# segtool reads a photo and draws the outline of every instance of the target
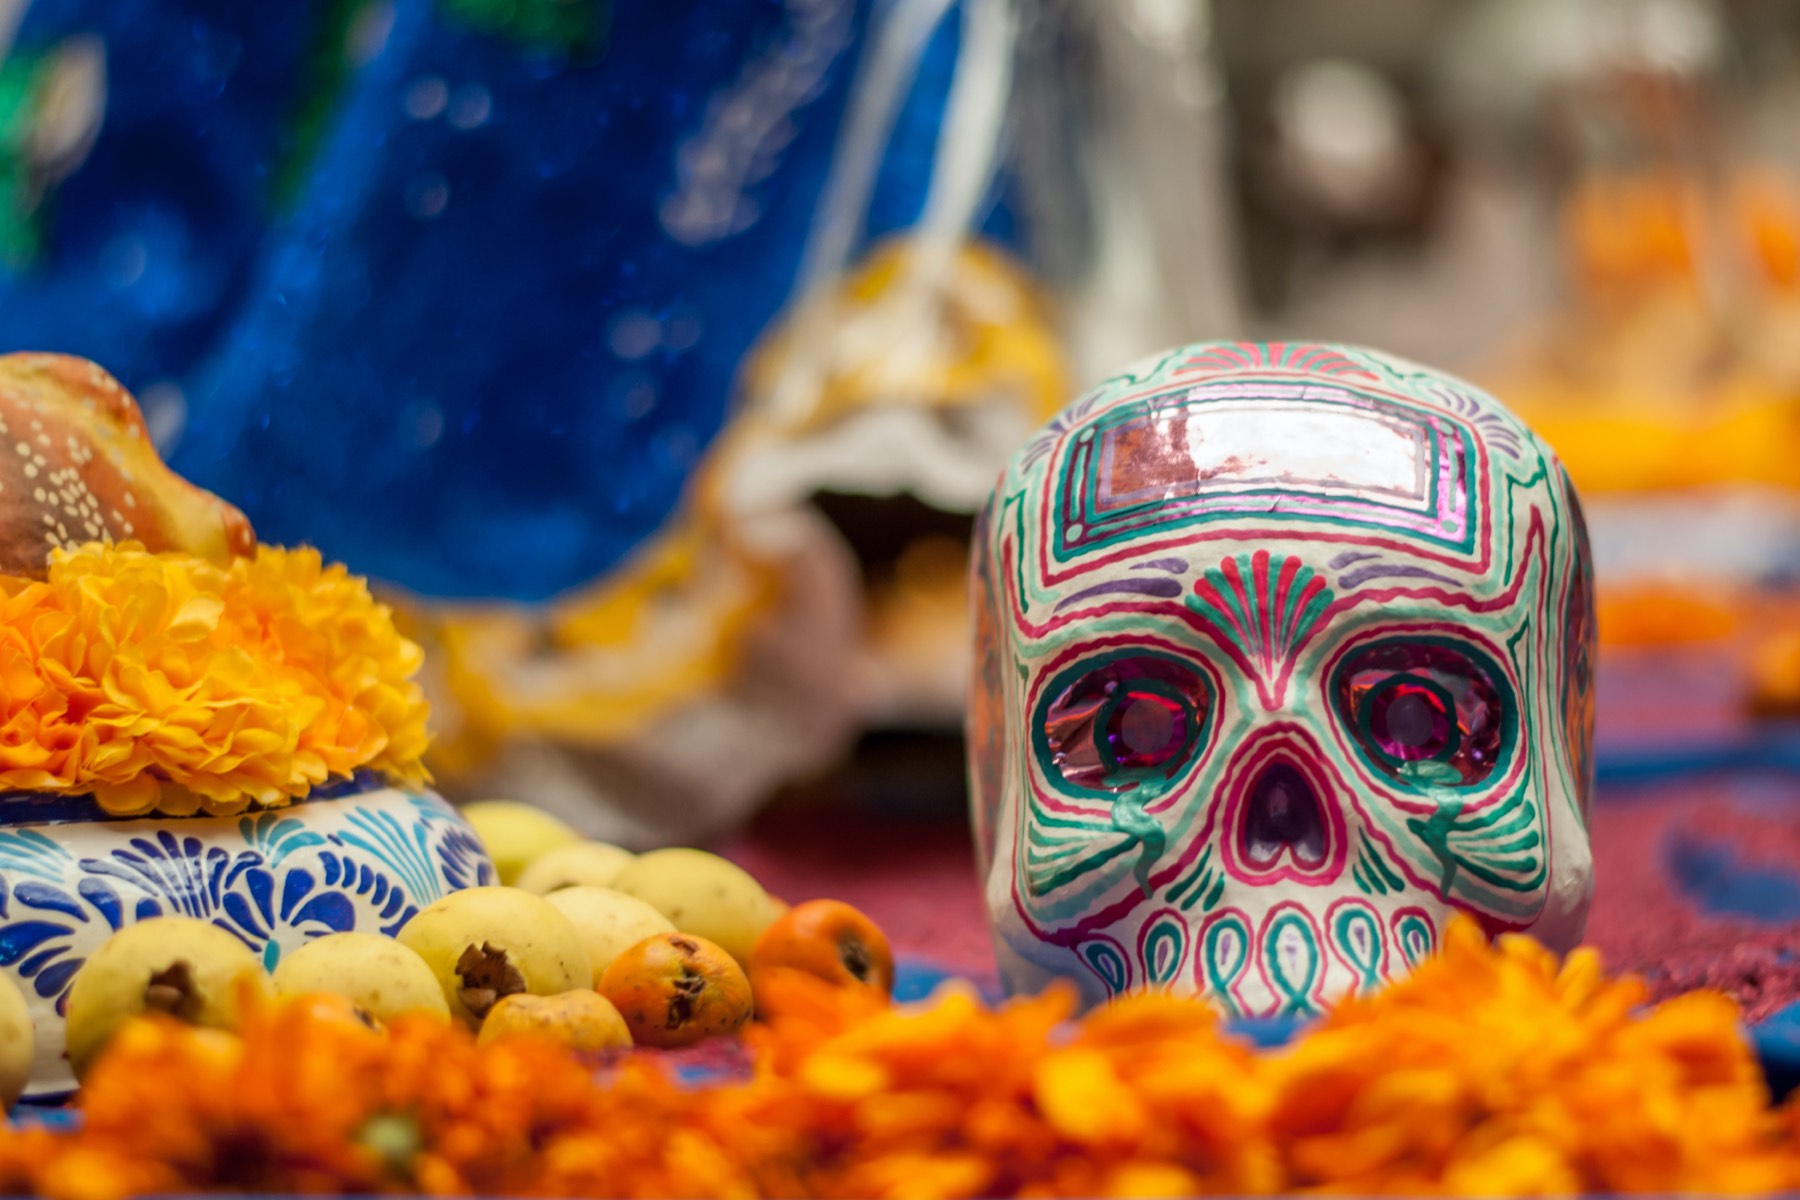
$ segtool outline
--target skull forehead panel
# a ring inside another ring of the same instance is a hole
[[[1428,953],[1451,910],[1469,910],[1493,928],[1527,929],[1557,946],[1580,939],[1591,881],[1584,811],[1590,778],[1592,585],[1578,507],[1560,466],[1541,442],[1491,398],[1450,376],[1346,346],[1242,345],[1193,345],[1106,383],[1070,407],[1014,459],[985,510],[975,559],[977,666],[969,726],[974,823],[1002,965],[1015,988],[1068,976],[1096,998],[1142,984],[1204,990],[1243,1013],[1310,1011],[1334,995],[1372,986]]]

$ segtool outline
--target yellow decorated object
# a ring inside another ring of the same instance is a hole
[[[862,266],[835,287],[802,303],[751,356],[743,383],[749,395],[769,398],[756,411],[775,425],[801,432],[877,406],[949,408],[989,402],[999,395],[1014,397],[1034,425],[1051,417],[1067,400],[1068,381],[1063,352],[1051,329],[1049,315],[1028,276],[998,249],[973,241],[958,246],[947,270],[921,283],[917,273],[928,271],[910,240],[892,239],[876,247]]]
[[[684,517],[598,585],[537,611],[511,605],[435,610],[422,628],[442,658],[443,680],[462,724],[439,728],[442,763],[450,772],[475,768],[496,746],[519,736],[545,737],[587,746],[623,739],[692,698],[718,690],[737,670],[747,630],[780,600],[777,572],[739,552],[691,517]]]

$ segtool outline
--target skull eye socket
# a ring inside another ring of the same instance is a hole
[[[1082,790],[1117,792],[1167,783],[1185,771],[1205,737],[1213,710],[1213,689],[1199,669],[1177,659],[1152,654],[1127,654],[1077,666],[1057,677],[1047,689],[1036,732],[1039,752],[1048,774]]]
[[[1341,720],[1353,734],[1371,765],[1400,782],[1424,786],[1470,787],[1485,781],[1510,752],[1517,720],[1500,672],[1485,654],[1443,640],[1387,641],[1361,649],[1347,658],[1335,673],[1335,703]]]

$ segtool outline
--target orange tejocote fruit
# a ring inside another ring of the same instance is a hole
[[[0,574],[43,578],[52,549],[95,541],[137,541],[153,552],[180,551],[220,563],[255,550],[255,535],[247,519],[235,508],[172,472],[158,457],[134,398],[104,369],[82,358],[46,353],[17,353],[0,356]]]
[[[307,1021],[347,1026],[378,1035],[385,1035],[385,1026],[375,1017],[349,997],[337,994],[320,992],[288,997],[279,997],[275,1003],[284,1010],[303,1013]]]
[[[753,1004],[750,982],[733,957],[718,945],[697,936],[679,932],[655,934],[625,950],[604,972],[596,990],[622,1014],[636,1045],[670,1049],[688,1046],[708,1038],[734,1033],[751,1019]]]
[[[778,969],[797,970],[840,986],[865,986],[890,996],[894,985],[894,957],[884,932],[863,912],[840,900],[820,899],[798,904],[777,918],[759,937],[749,963],[753,985],[764,973]]]

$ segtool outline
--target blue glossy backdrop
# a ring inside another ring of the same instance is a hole
[[[0,278],[0,349],[55,348],[98,359],[143,396],[176,469],[243,506],[266,541],[309,541],[355,568],[432,595],[542,598],[600,575],[667,518],[695,461],[728,417],[737,365],[788,296],[870,26],[889,6],[878,0],[574,0],[592,37],[582,44],[530,38],[480,15],[545,7],[526,0],[507,8],[470,0],[283,0],[33,0],[12,55],[16,63],[51,54],[81,33],[106,42],[109,104],[93,151],[32,215],[44,249]],[[958,41],[954,14],[930,46],[884,164],[869,232],[904,228],[922,201]],[[1010,222],[996,203],[987,229],[1005,239]]]

